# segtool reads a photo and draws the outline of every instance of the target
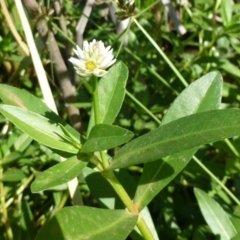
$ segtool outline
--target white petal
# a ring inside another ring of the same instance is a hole
[[[74,64],[72,65],[79,66],[81,63],[82,62],[78,59],[72,57],[68,60]]]
[[[112,48],[109,46],[104,50],[107,52]]]
[[[84,58],[84,56],[85,56],[83,51],[82,50],[79,46],[77,46],[78,56],[80,58]]]
[[[105,59],[102,63],[101,65],[104,69],[104,67],[107,68],[113,64],[116,60],[116,58],[115,60],[113,55],[111,56],[110,57]]]
[[[89,50],[89,43],[86,41],[84,41],[83,44],[83,50],[84,52],[88,52]]]

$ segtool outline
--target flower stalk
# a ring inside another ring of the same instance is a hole
[[[92,79],[92,90],[93,102],[94,112],[95,124],[99,124],[100,122],[99,107],[98,90],[98,82],[97,78],[93,76]]]

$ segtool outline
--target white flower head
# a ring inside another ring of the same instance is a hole
[[[110,46],[106,47],[105,47],[103,42],[101,41],[96,41],[95,39],[91,42],[84,41],[83,45],[83,49],[82,49],[78,46],[77,45],[75,50],[74,48],[74,53],[76,54],[78,58],[73,58],[72,56],[69,60],[74,66],[78,75],[82,76],[87,77],[94,75],[94,76],[101,77],[107,73],[106,69],[110,67],[116,60],[113,54],[113,50]]]

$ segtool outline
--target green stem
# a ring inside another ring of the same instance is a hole
[[[144,239],[147,240],[154,240],[154,238],[150,230],[142,216],[138,211],[137,207],[136,207],[127,193],[121,184],[118,180],[113,171],[107,171],[101,173],[103,177],[107,180],[116,192],[121,199],[124,204],[131,213],[139,215],[138,216],[138,220],[137,224],[136,224]]]
[[[133,96],[130,92],[126,91],[126,95],[141,108],[150,116],[159,124],[162,122],[149,110],[139,101]]]
[[[139,214],[139,216],[137,224],[136,224],[142,235],[145,240],[152,240],[152,239],[154,240],[154,238],[151,231],[150,230],[148,226],[143,218],[141,214]]]
[[[62,196],[60,202],[52,211],[50,215],[50,218],[56,215],[58,212],[59,211],[64,207],[69,197],[69,191],[65,191]]]
[[[98,89],[98,81],[96,77],[94,75],[92,78],[92,88],[93,100],[94,116],[95,120],[95,124],[99,124],[100,122],[100,117],[99,106]]]
[[[240,156],[238,151],[237,150],[234,146],[229,139],[225,139],[225,142],[230,149],[237,158],[239,158],[239,156]]]
[[[8,208],[20,194],[24,193],[23,192],[29,185],[32,181],[35,176],[35,175],[33,172],[27,179],[17,190],[15,196],[8,199],[6,203],[6,207]],[[38,170],[40,170],[39,168]]]
[[[168,88],[173,91],[173,92],[175,95],[179,95],[179,93],[169,84],[167,80],[166,80],[160,75],[144,61],[130,50],[130,49],[125,46],[124,49],[127,53],[132,54],[130,55],[140,63],[146,67],[151,74],[157,78],[157,80],[158,80]]]
[[[151,4],[141,11],[134,16],[135,18],[142,15],[142,14],[152,8],[157,4],[160,3],[160,0],[157,0]]]
[[[92,87],[93,101],[93,105],[95,121],[95,124],[99,124],[101,123],[100,120],[99,102],[98,89],[98,80],[94,75],[92,78]],[[102,159],[102,163],[104,168],[107,168],[108,164],[105,153],[102,151],[100,151],[100,154]]]
[[[107,172],[102,172],[102,176],[106,179],[108,180],[108,181],[121,199],[128,210],[132,213],[138,214],[139,218],[137,224],[138,227],[144,238],[144,239],[149,240],[154,240],[154,239],[150,230],[141,215],[138,211],[137,207],[134,205],[131,199],[121,184],[116,177],[113,171],[105,171]],[[92,77],[92,84],[93,104],[94,114],[95,120],[95,124],[99,124],[100,122],[99,102],[98,93],[98,82],[96,77]],[[102,150],[100,153],[102,159],[103,167],[103,168],[107,168],[108,164],[106,157],[106,155]]]
[[[99,171],[103,171],[104,170],[102,164],[101,160],[94,154],[93,153],[91,157],[90,157],[89,161],[95,165],[98,169]]]
[[[54,22],[51,22],[51,24],[62,36],[66,39],[74,46],[76,46],[76,43],[63,32]]]
[[[113,171],[104,171],[103,173],[102,171],[102,176],[109,182],[121,199],[122,201],[129,211],[129,212],[133,213],[138,214],[138,210],[125,190],[121,184],[118,180]]]
[[[137,18],[132,18],[135,23],[138,27],[148,39],[160,54],[162,57],[173,71],[183,84],[185,87],[189,85],[188,84],[186,81],[174,65],[166,55],[157,44],[152,38],[145,30],[136,19]]]
[[[103,167],[106,168],[107,168],[109,164],[108,163],[106,156],[106,154],[102,151],[100,151],[100,155],[103,162]]]
[[[194,161],[204,170],[207,174],[219,184],[232,199],[236,204],[240,206],[240,202],[224,184],[212,173],[209,169],[205,167],[205,165],[201,163],[201,161],[194,156],[193,157]]]

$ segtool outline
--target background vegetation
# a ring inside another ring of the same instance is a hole
[[[37,47],[49,81],[60,116],[74,125],[83,133],[86,131],[91,109],[91,96],[80,78],[76,77],[68,59],[73,54],[72,50],[76,41],[80,42],[81,30],[85,39],[90,41],[93,39],[102,40],[105,44],[113,47],[118,60],[122,60],[128,67],[130,72],[127,87],[128,92],[116,123],[132,131],[138,136],[156,128],[172,102],[185,87],[210,71],[219,70],[224,80],[221,108],[239,107],[240,96],[239,92],[240,80],[239,61],[240,47],[240,5],[239,1],[217,0],[171,1],[175,13],[168,14],[171,9],[160,1],[146,0],[136,0],[136,9],[137,19],[143,29],[133,22],[124,34],[124,41],[118,36],[119,23],[111,17],[112,11],[108,4],[94,5],[85,29],[75,31],[79,20],[83,15],[85,2],[65,0],[60,3],[61,10],[58,14],[54,1],[44,0],[41,13],[28,12],[28,17]],[[36,173],[45,169],[60,161],[60,156],[34,141],[11,124],[1,114],[0,165],[0,185],[1,207],[0,239],[10,239],[7,232],[10,228],[15,239],[32,240],[42,225],[61,208],[72,204],[66,185],[36,194],[31,193],[30,185]],[[154,198],[149,207],[156,229],[161,239],[216,239],[204,219],[202,215],[193,192],[193,187],[201,188],[217,201],[231,217],[234,226],[240,226],[240,208],[219,185],[196,161],[192,160],[180,174]],[[1,1],[0,18],[2,26],[0,30],[0,82],[24,89],[41,98],[43,93],[39,85],[35,70],[30,56],[17,6],[13,0]],[[196,155],[204,166],[208,169],[239,199],[240,195],[240,164],[239,160],[240,142],[238,136],[227,142],[219,142],[203,146],[198,151]],[[76,89],[76,95],[70,100],[66,94],[67,86],[60,82],[53,54],[45,45],[43,33],[38,29],[42,19],[46,20],[48,29],[53,33],[69,72],[69,76]],[[99,206],[84,179],[80,176],[79,183],[84,205],[89,206]],[[142,165],[127,168],[130,173],[137,181],[142,171]],[[77,121],[73,120],[70,115],[75,108],[81,109]],[[13,31],[17,31],[23,42],[19,41]],[[13,21],[14,25],[9,24],[7,13]],[[180,22],[174,23],[174,15]],[[180,77],[174,68],[181,72]],[[23,1],[26,7],[29,1]],[[165,55],[172,63],[167,62]],[[156,46],[150,39],[155,40]],[[144,30],[152,37],[147,35]]]

